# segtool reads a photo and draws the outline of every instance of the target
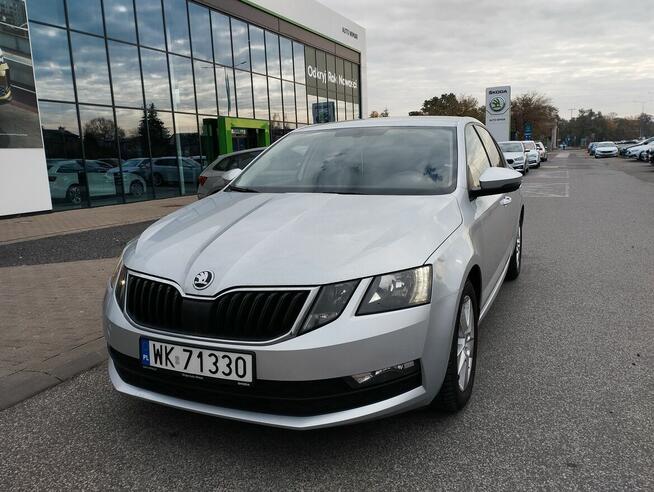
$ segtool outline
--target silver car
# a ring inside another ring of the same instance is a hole
[[[541,159],[539,151],[534,141],[522,141],[523,144],[527,152],[528,163],[528,167],[539,168],[541,163]]]
[[[505,141],[499,143],[500,148],[506,160],[507,164],[514,169],[518,170],[523,174],[527,174],[529,171],[529,166],[527,162],[527,151],[521,141]]]
[[[230,171],[237,169],[243,169],[257,156],[266,148],[260,147],[223,155],[219,157],[206,167],[199,176],[198,185],[198,198],[200,199],[220,191],[230,181],[224,177]]]
[[[200,413],[285,428],[310,429],[364,421],[430,405],[450,411],[460,410],[469,401],[475,378],[478,330],[505,278],[516,279],[521,269],[524,204],[519,190],[522,175],[506,166],[498,146],[484,126],[475,119],[454,117],[415,117],[398,119],[372,119],[305,127],[291,132],[263,152],[224,190],[179,210],[157,222],[127,245],[107,288],[104,304],[104,330],[110,354],[109,375],[117,391],[145,400]]]

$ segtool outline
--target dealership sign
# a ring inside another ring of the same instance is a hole
[[[492,87],[486,89],[486,126],[495,139],[499,141],[507,141],[510,137],[511,96],[511,90],[510,86],[502,86],[500,87]]]
[[[333,73],[327,70],[320,70],[315,67],[311,65],[307,65],[307,76],[325,84],[328,82],[333,83],[337,83],[340,85],[348,87],[353,89],[357,89],[357,82],[346,78],[342,75]]]

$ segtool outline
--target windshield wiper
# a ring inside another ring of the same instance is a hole
[[[259,191],[255,189],[246,187],[241,187],[233,185],[229,185],[227,189],[229,191],[233,191],[245,193],[259,193]]]

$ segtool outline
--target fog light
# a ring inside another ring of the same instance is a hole
[[[411,361],[369,372],[352,375],[351,377],[358,387],[365,385],[369,385],[381,383],[407,375],[415,372],[419,369],[416,361]]]

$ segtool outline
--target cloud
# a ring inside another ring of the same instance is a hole
[[[628,4],[607,0],[550,0],[546,2],[529,0],[505,0],[501,2],[484,0],[415,0],[396,2],[373,0],[319,0],[323,3],[365,27],[367,31],[369,110],[389,107],[392,115],[404,115],[410,110],[419,109],[425,99],[446,92],[470,94],[482,100],[485,86],[510,84],[514,94],[537,91],[550,96],[562,115],[569,115],[568,108],[587,108],[626,115],[639,114],[642,101],[646,101],[646,111],[654,114],[654,58],[649,56],[649,49],[654,43],[654,31],[648,15],[652,7],[651,0],[631,0]]]

